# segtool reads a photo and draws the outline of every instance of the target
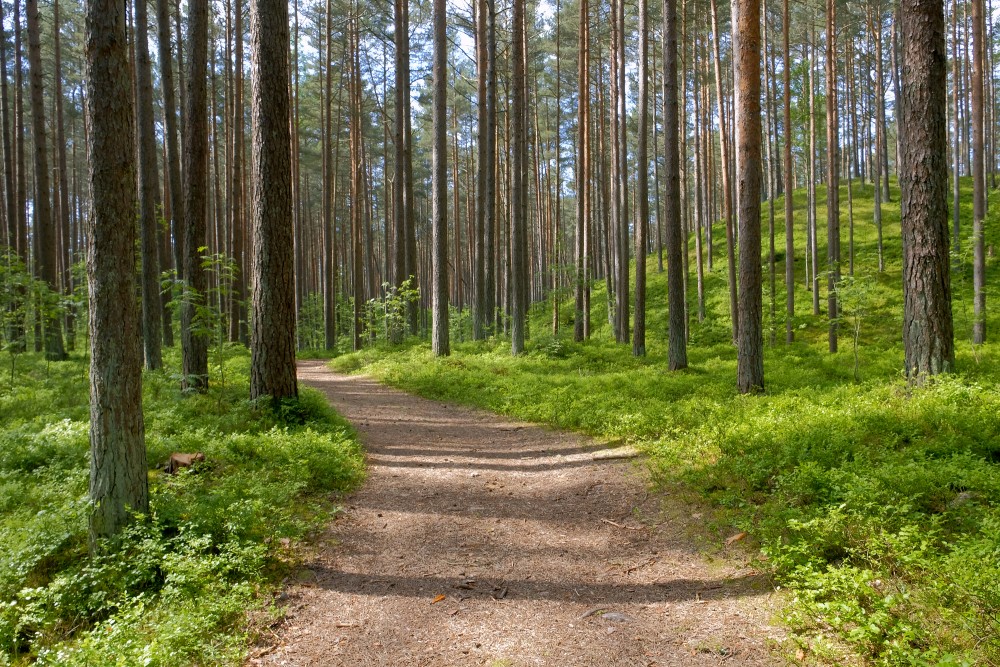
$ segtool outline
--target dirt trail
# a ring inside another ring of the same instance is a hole
[[[252,665],[531,666],[773,665],[766,643],[779,632],[766,624],[771,613],[770,588],[751,571],[731,564],[707,562],[696,547],[690,506],[646,493],[646,472],[632,462],[593,459],[603,446],[578,435],[546,430],[482,412],[414,397],[365,378],[334,375],[320,362],[300,362],[299,380],[326,393],[333,406],[355,425],[366,448],[371,471],[365,485],[351,496],[303,571],[283,595],[290,609],[273,642],[250,659]]]

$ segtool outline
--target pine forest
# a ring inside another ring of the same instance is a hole
[[[987,0],[351,0],[0,0],[0,667],[39,665],[607,665],[1000,666],[1000,361],[996,247],[1000,242],[1000,9]]]

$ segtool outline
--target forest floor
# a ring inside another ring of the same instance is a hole
[[[609,458],[608,445],[581,435],[544,429],[465,407],[423,399],[383,386],[371,378],[334,374],[320,361],[301,361],[299,380],[324,392],[335,409],[356,427],[367,452],[369,476],[314,547],[282,596],[288,611],[283,623],[251,654],[250,665],[568,666],[775,665],[769,648],[783,633],[770,625],[777,604],[769,578],[746,565],[735,542],[730,553],[707,554],[707,545],[721,541],[702,527],[701,508],[678,496],[648,493],[648,472],[631,460]]]

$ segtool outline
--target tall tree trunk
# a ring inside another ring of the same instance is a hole
[[[178,141],[177,114],[173,73],[173,57],[171,49],[171,33],[169,0],[156,0],[157,8],[158,46],[161,90],[163,95],[164,141],[166,149],[166,163],[165,167],[168,177],[173,245],[174,268],[179,281],[184,278],[184,198],[184,190],[181,180],[180,155]]]
[[[649,77],[648,68],[649,37],[648,18],[648,0],[639,0],[639,83],[637,157],[636,187],[637,213],[635,224],[635,253],[636,271],[634,305],[634,323],[633,356],[646,356],[645,336],[646,306],[646,259],[648,251],[649,209],[648,164],[648,108],[649,104],[648,81]],[[676,141],[668,144],[672,147],[670,152],[676,154]],[[676,87],[676,76],[673,81]],[[676,128],[676,117],[673,124]]]
[[[498,232],[496,221],[497,203],[496,175],[497,171],[497,74],[496,70],[497,50],[496,25],[496,9],[495,0],[486,0],[486,120],[487,132],[485,138],[490,164],[481,166],[486,170],[485,180],[484,243],[484,294],[485,326],[487,332],[495,331],[496,325],[497,301],[496,240]]]
[[[786,343],[792,343],[794,339],[794,262],[795,258],[794,235],[794,198],[793,191],[794,165],[792,156],[791,115],[791,66],[789,37],[790,29],[790,0],[783,0],[783,19],[782,24],[783,46],[783,119],[784,137],[783,144],[784,178],[785,255],[786,309]]]
[[[882,233],[882,183],[884,178],[886,194],[888,190],[887,126],[885,115],[885,93],[882,60],[882,21],[881,6],[869,22],[869,29],[872,34],[875,53],[875,66],[876,86],[875,90],[876,128],[874,171],[874,221],[877,237],[878,273],[884,272],[883,234]],[[885,155],[885,160],[880,159]]]
[[[158,230],[158,209],[159,192],[156,143],[152,99],[152,86],[151,67],[148,44],[148,21],[146,0],[135,0],[136,37],[136,51],[137,110],[139,205],[142,269],[141,279],[144,352],[146,369],[156,370],[162,367],[161,345],[162,327],[159,279]]]
[[[590,230],[590,137],[589,115],[590,107],[589,72],[589,0],[580,0],[578,63],[578,94],[577,109],[578,127],[576,147],[577,154],[576,173],[576,184],[575,289],[574,341],[581,342],[589,335],[589,314],[585,294],[589,282]]]
[[[449,327],[447,209],[447,86],[447,45],[446,0],[433,0],[433,101],[432,204],[432,347],[434,356],[444,356],[450,354]],[[515,40],[515,59],[517,52],[517,32],[518,0],[515,0],[514,10]]]
[[[740,245],[739,272],[739,322],[737,385],[740,393],[756,393],[764,390],[763,359],[760,192],[761,184],[761,154],[760,59],[761,51],[760,28],[760,0],[735,0],[733,4],[733,31],[735,70],[736,159],[738,191],[737,196]]]
[[[840,225],[839,194],[839,168],[840,168],[837,77],[836,0],[827,0],[826,9],[827,52],[826,59],[826,72],[827,174],[827,249],[829,342],[829,350],[832,354],[837,351],[838,335],[838,319],[837,284],[840,279]]]
[[[512,168],[511,233],[510,243],[511,253],[510,279],[511,289],[511,349],[514,356],[524,351],[526,333],[528,256],[527,229],[527,189],[528,146],[526,129],[527,119],[525,52],[525,0],[514,0],[513,8],[512,57],[513,74],[512,81],[513,92],[512,115]]]
[[[325,68],[326,74],[325,89],[324,160],[326,167],[323,184],[324,262],[324,327],[325,349],[336,350],[337,332],[336,307],[337,297],[337,262],[335,221],[336,189],[340,161],[332,155],[332,144],[337,141],[339,150],[339,115],[341,111],[340,96],[342,85],[338,87],[338,123],[334,124],[332,117],[332,87],[333,45],[332,21],[334,17],[332,0],[327,0],[325,17],[326,41]],[[396,189],[402,191],[402,177],[396,179]],[[343,69],[341,69],[341,83],[343,79]]]
[[[477,146],[479,167],[477,173],[476,192],[473,282],[474,289],[473,302],[473,340],[480,340],[484,338],[487,327],[488,310],[486,304],[486,280],[487,273],[485,255],[486,234],[485,230],[486,208],[494,205],[487,195],[487,170],[494,170],[493,157],[490,153],[491,143],[487,136],[496,130],[488,125],[487,101],[488,63],[487,45],[488,39],[489,5],[488,0],[476,0],[476,44],[478,124],[477,129]]]
[[[810,28],[811,55],[808,60],[809,74],[809,158],[808,181],[809,199],[808,242],[809,264],[811,264],[811,274],[809,286],[812,291],[812,297],[813,315],[820,315],[820,301],[819,288],[820,284],[818,258],[818,225],[816,181],[816,117],[815,90],[816,50],[815,27]]]
[[[984,109],[985,105],[985,16],[984,0],[971,0],[973,62],[971,87],[973,151],[972,164],[973,186],[973,279],[974,297],[973,343],[982,344],[986,339],[986,313],[984,219],[986,214],[985,143]]]
[[[363,142],[361,124],[361,78],[358,51],[360,47],[357,19],[351,19],[349,23],[350,37],[349,64],[351,77],[350,90],[351,194],[351,279],[353,302],[353,350],[360,350],[363,344],[364,279],[363,260],[364,240],[363,236],[364,216],[364,200],[363,183],[364,175],[363,152]],[[294,194],[294,173],[293,175],[293,196]]]
[[[685,297],[683,255],[686,251],[681,211],[680,158],[678,150],[680,143],[679,130],[677,8],[676,0],[663,0],[664,84],[664,128],[666,199],[665,220],[667,257],[668,305],[668,369],[679,370],[687,367]]]
[[[267,396],[274,401],[297,396],[295,357],[295,293],[293,268],[294,256],[292,229],[288,222],[292,215],[290,112],[288,50],[289,31],[288,4],[285,0],[250,0],[250,25],[253,91],[251,108],[253,165],[256,177],[252,182],[252,225],[253,309],[251,341],[251,400]]]
[[[8,251],[23,261],[25,257],[21,254],[17,192],[14,183],[15,162],[13,144],[11,135],[7,69],[6,35],[3,25],[3,9],[0,5],[0,117],[2,117],[2,131],[5,196],[4,205],[7,235]],[[24,297],[23,290],[18,290],[12,294],[9,313],[11,317],[10,325],[5,333],[8,337],[11,352],[22,352],[24,348],[24,319],[21,304]]]
[[[707,200],[705,196],[707,181],[704,177],[704,167],[705,157],[702,148],[702,92],[700,84],[700,78],[697,73],[697,58],[693,56],[692,61],[696,65],[693,78],[694,88],[693,92],[695,117],[694,128],[694,152],[696,177],[694,186],[695,190],[695,215],[696,221],[695,240],[697,294],[697,315],[699,323],[704,321],[705,317],[703,243],[703,228],[708,224],[706,212],[708,207]],[[692,48],[693,55],[698,52],[697,44],[699,40],[695,38]]]
[[[768,47],[767,16],[767,0],[763,0],[763,12],[764,16],[763,27],[764,88],[766,103],[765,107],[766,121],[764,132],[766,144],[768,220],[769,251],[768,258],[769,305],[769,321],[770,345],[774,346],[776,337],[776,270],[775,227],[775,200],[777,187],[776,160],[776,149],[772,151],[772,140],[776,140],[777,131],[774,110],[774,100],[777,91],[772,88],[774,58]]]
[[[33,229],[37,245],[37,273],[51,291],[51,295],[43,301],[44,311],[42,315],[45,327],[45,355],[47,360],[62,360],[66,358],[60,320],[56,312],[55,294],[59,291],[59,278],[57,268],[55,227],[51,207],[51,193],[47,152],[47,133],[44,111],[43,75],[41,59],[41,39],[38,0],[27,0],[26,5],[29,46],[29,68],[32,103],[32,125],[35,150],[34,168],[35,184],[35,196],[33,202]]]
[[[733,237],[733,215],[732,211],[733,197],[729,174],[731,158],[729,154],[728,127],[726,120],[724,95],[721,71],[721,60],[719,40],[720,35],[716,0],[711,0],[711,12],[717,109],[720,127],[720,150],[724,214],[727,249],[729,297],[733,340],[739,340],[738,286],[736,280],[735,241]],[[732,10],[736,11],[735,3]]]
[[[201,254],[206,242],[208,176],[207,59],[208,25],[208,0],[189,0],[189,24],[188,39],[190,47],[187,80],[184,147],[184,171],[183,208],[185,236],[184,249],[184,270],[186,294],[181,311],[182,361],[182,385],[185,390],[205,391],[208,386],[207,350],[208,338],[204,324],[197,315],[198,308],[206,305],[207,276],[202,266]]]
[[[64,112],[62,61],[60,31],[61,24],[58,0],[53,1],[54,87],[54,99],[56,122],[56,135],[58,183],[58,213],[57,228],[59,238],[63,294],[70,296],[73,290],[72,261],[70,250],[69,180],[68,175]],[[71,309],[67,308],[65,319],[67,349],[73,350],[75,346],[74,320]],[[158,307],[155,313],[158,322],[160,318]],[[159,327],[157,333],[159,338]]]
[[[90,307],[90,417],[90,496],[89,537],[92,551],[99,549],[99,541],[116,535],[135,513],[147,513],[149,501],[141,387],[140,319],[134,295],[135,212],[136,202],[132,97],[127,50],[124,0],[90,0],[86,6],[85,39],[87,97],[85,109],[90,120],[90,183],[93,202],[88,251],[88,268]]]
[[[953,241],[955,245],[956,252],[960,252],[960,221],[961,217],[960,200],[960,170],[962,147],[961,136],[962,136],[960,99],[962,94],[962,81],[960,63],[960,47],[958,26],[959,16],[959,2],[955,0],[952,4],[952,69],[953,135],[952,158],[953,162],[952,197],[952,213],[954,236]]]
[[[232,288],[230,312],[230,340],[248,344],[247,309],[246,305],[247,291],[246,275],[249,268],[246,261],[244,189],[244,177],[243,173],[245,116],[243,92],[244,88],[243,8],[241,0],[233,2],[234,14],[234,51],[233,98],[231,111],[232,161],[230,168],[232,185],[230,195],[230,218],[229,223],[232,245],[232,256],[235,272]]]
[[[944,20],[942,4],[936,0],[901,0],[899,12],[902,47],[902,122],[904,129],[900,169],[904,296],[904,325],[903,332],[906,375],[912,382],[920,382],[927,376],[953,370],[954,350],[949,261],[949,236],[946,199],[948,186],[946,120],[946,54],[944,40]]]

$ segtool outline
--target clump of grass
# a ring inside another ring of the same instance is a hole
[[[784,345],[783,258],[779,258],[778,314],[772,325],[765,292],[764,324],[775,328],[778,344],[765,350],[765,396],[744,397],[735,392],[736,354],[731,342],[724,265],[706,275],[706,321],[691,320],[688,370],[666,372],[666,275],[649,271],[648,357],[635,359],[629,347],[614,345],[607,323],[604,283],[593,285],[592,340],[573,343],[571,303],[562,307],[561,334],[551,335],[549,306],[539,305],[529,326],[534,335],[526,354],[513,359],[504,339],[454,344],[451,358],[433,358],[426,345],[412,342],[398,348],[373,348],[335,359],[336,369],[365,372],[420,395],[479,406],[512,416],[636,444],[646,452],[655,478],[664,488],[682,484],[702,494],[715,508],[715,522],[748,532],[761,561],[791,593],[784,619],[802,651],[830,664],[863,663],[882,666],[1000,664],[1000,375],[1000,347],[971,345],[971,257],[956,255],[953,280],[958,372],[915,389],[902,378],[902,309],[898,190],[883,208],[886,273],[877,273],[871,186],[854,185],[856,274],[865,281],[863,311],[848,312],[839,353],[826,352],[827,319],[811,314],[811,295],[805,288],[804,257],[796,257],[796,343]],[[804,194],[796,191],[796,239],[804,239]],[[987,227],[987,245],[1000,242],[1000,224]],[[970,183],[963,180],[962,212],[969,216]],[[779,214],[777,247],[784,247],[784,223]],[[997,331],[1000,319],[990,312],[986,328]],[[716,262],[725,262],[722,240],[715,249]],[[692,279],[689,304],[696,303]]]
[[[226,360],[227,387],[199,396],[182,396],[170,373],[147,373],[144,378],[144,410],[150,467],[163,463],[173,451],[203,451],[207,461],[196,469],[173,475],[152,469],[150,516],[138,517],[116,548],[97,558],[87,556],[86,529],[89,448],[85,359],[48,365],[33,355],[22,356],[15,391],[0,393],[0,665],[27,663],[71,665],[122,664],[135,665],[238,664],[254,631],[248,623],[248,610],[270,607],[271,592],[297,557],[287,545],[317,530],[336,509],[335,496],[355,486],[363,476],[362,457],[353,432],[318,393],[304,388],[300,401],[284,403],[276,410],[246,401],[249,358],[245,352],[232,352]]]

